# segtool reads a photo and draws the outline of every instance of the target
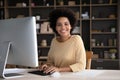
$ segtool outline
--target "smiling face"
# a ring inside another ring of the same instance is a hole
[[[56,30],[60,36],[61,37],[63,38],[68,37],[71,35],[70,32],[72,27],[71,26],[69,21],[67,17],[62,17],[58,18],[58,19],[56,23]]]

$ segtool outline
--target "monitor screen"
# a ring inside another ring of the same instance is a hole
[[[1,44],[5,42],[9,42],[11,43],[10,46],[7,62],[7,64],[12,64],[25,66],[32,67],[37,67],[38,65],[38,56],[37,41],[36,25],[36,22],[35,17],[23,17],[25,18],[20,18],[10,19],[0,20],[0,44]]]

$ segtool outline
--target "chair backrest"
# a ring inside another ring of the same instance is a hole
[[[86,69],[91,69],[91,63],[93,52],[94,51],[86,51]]]

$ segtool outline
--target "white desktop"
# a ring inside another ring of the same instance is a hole
[[[5,74],[4,70],[5,71],[6,64],[10,64],[21,65],[31,67],[37,67],[38,65],[38,55],[37,40],[36,23],[35,17],[23,17],[25,18],[20,18],[10,19],[0,20],[0,77],[5,78],[6,78]]]
[[[25,74],[21,77],[14,78],[8,79],[4,79],[0,78],[0,80],[120,80],[120,70],[99,70],[95,69],[85,70],[78,72],[60,72],[60,76],[58,77],[53,77],[50,75],[44,76],[33,74],[28,73],[29,71],[33,71],[35,69],[18,69],[14,68],[16,69],[7,69],[8,71],[11,70],[16,71],[16,70],[20,72],[21,74]]]

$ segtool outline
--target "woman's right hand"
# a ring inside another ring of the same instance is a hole
[[[48,65],[46,64],[44,64],[40,66],[39,69],[40,71],[44,70],[43,71],[47,69]]]

